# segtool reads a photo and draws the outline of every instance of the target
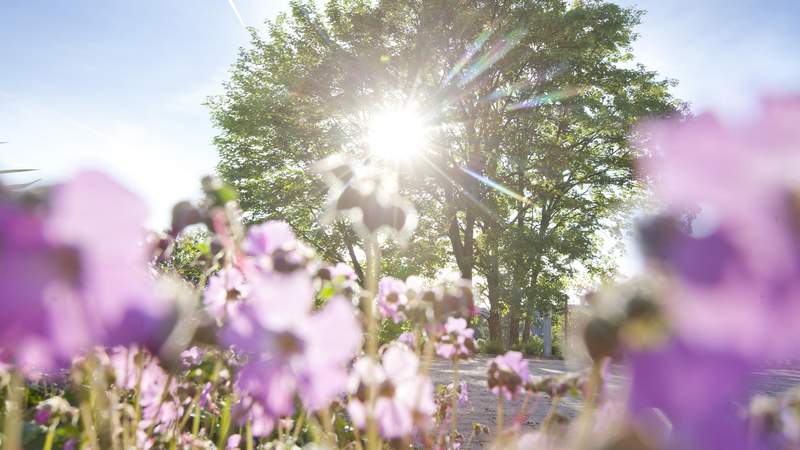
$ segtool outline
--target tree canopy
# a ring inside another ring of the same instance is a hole
[[[287,221],[327,259],[349,261],[360,272],[360,240],[344,223],[320,226],[325,201],[323,185],[310,169],[317,160],[334,153],[345,153],[362,160],[375,159],[365,143],[371,115],[394,105],[413,105],[429,128],[429,142],[421,154],[409,157],[397,166],[401,189],[415,203],[421,222],[405,251],[389,242],[384,270],[399,277],[414,272],[431,276],[451,263],[464,278],[473,279],[477,272],[485,282],[490,310],[489,339],[502,340],[501,312],[508,311],[507,344],[515,345],[536,309],[556,308],[564,303],[564,282],[579,264],[591,272],[610,269],[601,252],[603,233],[617,225],[623,206],[641,188],[632,165],[638,149],[628,144],[635,125],[643,118],[679,114],[683,106],[668,93],[671,83],[633,61],[630,48],[641,13],[602,1],[520,0],[492,1],[464,0],[330,0],[321,11],[313,1],[294,1],[289,12],[268,23],[266,32],[252,31],[251,45],[241,50],[223,94],[210,100],[213,119],[220,132],[215,141],[220,153],[219,174],[241,193],[241,205],[252,222],[276,217]]]

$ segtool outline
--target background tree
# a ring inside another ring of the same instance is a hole
[[[635,151],[626,142],[634,124],[644,117],[671,115],[681,108],[668,92],[669,82],[631,62],[630,45],[641,13],[602,1],[518,0],[496,1],[460,0],[381,0],[332,0],[319,12],[313,1],[292,3],[291,12],[278,17],[263,36],[253,30],[251,46],[241,51],[224,94],[209,101],[220,135],[215,139],[221,155],[220,175],[241,192],[241,202],[250,220],[286,219],[328,259],[347,259],[359,269],[360,242],[343,224],[320,228],[324,191],[310,169],[315,160],[340,151],[365,161],[375,159],[365,144],[370,117],[383,108],[413,104],[429,127],[430,146],[398,166],[400,185],[416,204],[423,222],[411,240],[410,251],[391,250],[392,258],[384,269],[433,273],[444,264],[444,243],[462,277],[472,279],[476,268],[486,281],[490,310],[490,339],[499,343],[501,312],[508,310],[508,345],[518,343],[521,320],[553,296],[541,294],[553,286],[552,280],[568,276],[578,264],[596,271],[602,233],[638,186],[632,167]]]

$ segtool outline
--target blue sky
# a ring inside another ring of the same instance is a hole
[[[197,195],[199,176],[213,171],[217,157],[211,141],[215,133],[202,100],[218,92],[239,46],[247,44],[248,35],[226,0],[0,0],[0,141],[10,142],[0,147],[0,167],[31,167],[41,169],[36,176],[53,183],[86,166],[108,171],[147,199],[151,207],[151,226],[165,226],[173,202]],[[760,94],[800,92],[800,2],[772,0],[618,0],[620,4],[647,10],[635,49],[639,61],[680,83],[675,94],[692,103],[694,110],[713,108],[733,118],[746,112]],[[245,25],[257,26],[289,5],[285,0],[235,0]]]

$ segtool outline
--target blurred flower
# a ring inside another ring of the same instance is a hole
[[[234,404],[232,408],[232,416],[237,423],[242,424],[250,423],[253,436],[258,437],[266,437],[270,435],[274,429],[276,418],[266,413],[262,405],[247,394],[240,395],[239,401]]]
[[[800,340],[800,212],[797,201],[800,173],[794,169],[800,162],[800,129],[796,124],[800,115],[800,97],[763,102],[761,115],[749,123],[727,128],[708,113],[684,122],[670,121],[653,124],[648,129],[652,137],[652,147],[658,149],[657,155],[640,161],[644,172],[652,178],[657,195],[669,205],[673,221],[654,222],[643,235],[651,256],[678,278],[667,306],[680,335],[692,343],[723,351],[736,351],[757,359],[799,357],[800,349],[795,343]],[[700,210],[688,229],[676,225],[686,210]]]
[[[520,352],[510,351],[503,355],[498,356],[491,360],[488,369],[488,385],[491,391],[497,395],[502,395],[510,400],[516,397],[524,388],[526,384],[530,381],[530,377],[527,363]]]
[[[169,332],[165,321],[172,312],[170,303],[156,294],[152,276],[148,271],[146,250],[142,245],[146,236],[143,226],[147,213],[144,203],[105,175],[97,172],[82,172],[70,181],[54,188],[50,200],[51,208],[46,225],[46,233],[49,239],[59,244],[77,248],[80,258],[80,288],[78,292],[80,304],[75,306],[84,313],[84,324],[93,334],[95,342],[108,346],[141,343],[155,349]],[[75,333],[80,323],[70,323],[64,333]]]
[[[181,362],[184,368],[188,368],[197,365],[201,363],[205,357],[207,352],[203,349],[197,346],[193,346],[185,350],[180,354]]]
[[[78,410],[62,397],[56,396],[47,399],[41,402],[36,407],[34,419],[38,425],[49,425],[54,419],[58,419],[62,423],[76,423],[78,419]]]
[[[452,393],[455,388],[458,395],[457,405],[460,407],[465,407],[468,405],[469,401],[468,385],[465,381],[461,381],[456,388],[453,383],[447,384],[447,390]]]
[[[184,413],[178,393],[178,382],[167,374],[160,366],[157,358],[144,350],[133,347],[115,347],[108,351],[108,359],[114,374],[116,386],[131,391],[139,391],[139,403],[142,413],[142,420],[138,423],[139,430],[146,430],[152,426],[158,432],[166,431]]]
[[[2,225],[0,256],[0,282],[6,320],[0,326],[0,357],[17,361],[23,369],[46,369],[65,364],[75,355],[90,349],[95,345],[117,345],[139,343],[157,350],[170,331],[174,320],[173,304],[156,293],[153,277],[148,269],[143,223],[147,212],[141,200],[101,173],[83,171],[71,180],[50,190],[47,209],[24,210],[5,199],[0,200],[0,221]]]
[[[247,293],[247,286],[243,274],[237,269],[233,267],[228,267],[221,270],[210,278],[204,294],[204,302],[206,309],[211,316],[219,321],[236,313],[240,304],[239,301],[246,297]]]
[[[665,414],[672,424],[669,448],[743,449],[752,448],[747,439],[745,422],[739,415],[736,403],[745,401],[752,367],[736,355],[719,353],[693,347],[679,341],[675,341],[665,347],[635,352],[630,355],[631,379],[629,407],[634,417],[645,426],[649,425],[650,409],[657,408]]]
[[[402,344],[406,345],[410,350],[416,350],[417,344],[417,337],[415,333],[411,332],[404,332],[398,337],[397,341]]]
[[[45,300],[46,293],[53,290],[52,286],[76,287],[78,283],[78,256],[74,250],[51,244],[44,236],[44,224],[39,215],[34,212],[24,210],[4,198],[0,202],[0,294],[2,298],[4,319],[0,323],[0,359],[42,369],[51,366],[61,350],[59,342],[50,342],[54,318],[50,313]],[[78,329],[77,344],[82,344],[86,339]]]
[[[408,317],[412,320],[435,328],[443,324],[451,317],[469,319],[479,311],[475,304],[470,282],[461,279],[452,285],[441,284],[430,289],[422,289],[420,284],[415,279],[413,289],[407,291],[413,294],[413,299],[406,308]],[[414,293],[414,289],[421,289]]]
[[[295,395],[299,396],[304,406],[312,411],[326,406],[345,390],[347,381],[346,367],[361,345],[361,330],[352,305],[343,298],[335,297],[328,301],[324,308],[312,315],[313,292],[302,285],[296,290],[291,283],[277,292],[268,284],[264,291],[260,280],[250,277],[253,301],[240,315],[232,318],[223,335],[223,341],[248,355],[249,359],[240,372],[236,389],[250,396],[263,407],[264,413],[273,418],[292,414]],[[311,282],[305,274],[306,284]]]
[[[408,301],[406,294],[406,286],[402,281],[392,277],[385,277],[380,280],[378,287],[378,293],[377,297],[379,312],[385,318],[390,319],[397,323],[405,319],[404,309]]]
[[[761,114],[749,123],[727,128],[708,113],[689,120],[654,123],[648,129],[653,156],[639,161],[644,172],[653,181],[656,194],[669,206],[665,214],[645,224],[640,234],[645,252],[656,271],[667,276],[668,282],[661,291],[663,306],[675,336],[671,338],[660,337],[648,346],[632,347],[625,338],[632,374],[630,409],[639,419],[654,407],[660,409],[673,424],[669,448],[738,449],[769,448],[759,437],[748,436],[737,405],[744,402],[752,386],[751,372],[771,358],[798,358],[800,352],[800,257],[800,207],[797,201],[800,175],[795,169],[800,161],[800,127],[800,97],[763,102]]]
[[[236,450],[238,449],[241,442],[241,435],[237,434],[232,434],[234,435],[229,436],[227,440],[225,449],[228,450]]]
[[[334,155],[317,163],[317,170],[324,178],[330,189],[328,194],[330,215],[344,214],[349,217],[355,229],[363,235],[373,234],[379,230],[385,229],[394,232],[402,239],[408,236],[416,226],[417,220],[415,211],[412,205],[399,196],[395,173],[373,166],[366,167],[344,159],[341,155]]]
[[[269,221],[256,225],[250,227],[245,241],[242,248],[250,255],[263,256],[270,255],[282,247],[286,244],[295,240],[295,235],[290,225],[284,222],[276,221]]]
[[[443,327],[443,331],[438,337],[436,344],[436,353],[443,358],[456,360],[468,358],[478,349],[474,339],[474,330],[467,327],[467,321],[462,318],[457,318],[449,317],[446,323]]]
[[[355,362],[350,382],[351,399],[348,405],[348,412],[355,426],[364,429],[368,417],[374,417],[382,437],[389,439],[407,437],[422,429],[428,428],[431,424],[432,416],[436,409],[433,384],[429,379],[418,374],[419,358],[404,345],[394,345],[385,350],[381,365],[368,357],[364,357]],[[376,389],[374,407],[369,408],[368,389]]]

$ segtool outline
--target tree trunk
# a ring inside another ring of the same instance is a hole
[[[486,278],[490,308],[488,324],[489,326],[489,341],[498,344],[502,344],[502,336],[500,310],[501,305],[500,292],[500,281],[498,261],[495,254],[491,254],[486,258],[488,265]]]
[[[542,320],[543,326],[544,356],[547,357],[552,357],[552,313],[548,311]]]
[[[521,340],[523,344],[529,340],[531,336],[531,332],[532,322],[530,314],[526,314],[523,324],[523,327],[521,333]]]
[[[513,348],[518,346],[519,342],[519,336],[521,291],[519,281],[515,280],[508,320],[509,320],[508,333],[508,342],[507,344],[508,348]]]

